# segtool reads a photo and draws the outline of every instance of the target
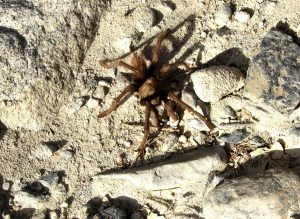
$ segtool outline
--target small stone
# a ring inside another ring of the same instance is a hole
[[[8,191],[11,187],[11,184],[13,183],[7,181],[3,182],[3,183],[2,187],[4,191]]]
[[[234,16],[237,21],[244,23],[248,22],[250,20],[251,16],[248,12],[244,11],[238,11],[240,12],[236,12]]]
[[[190,129],[194,129],[198,131],[209,131],[208,127],[203,123],[205,122],[203,122],[198,119],[190,119],[187,121],[187,125]]]
[[[275,142],[275,143],[271,145],[270,150],[271,155],[272,159],[278,160],[282,158],[283,154],[284,154],[283,147],[279,142]]]
[[[51,157],[53,155],[54,151],[49,147],[45,144],[40,144],[38,148],[33,152],[34,156],[41,159],[45,159]]]
[[[166,136],[161,144],[162,144],[161,147],[161,151],[164,152],[168,152],[171,147],[175,145],[178,139],[178,136],[176,134],[172,133],[171,133]]]
[[[147,7],[137,7],[134,11],[133,13],[134,19],[136,22],[135,24],[138,31],[140,32],[144,32],[149,29],[155,24],[156,20],[156,18],[154,12],[151,8]]]
[[[264,139],[258,136],[254,136],[254,137],[250,139],[249,143],[258,147],[263,147],[267,145],[267,144]]]
[[[74,151],[66,149],[67,150],[62,150],[61,154],[64,158],[69,159],[71,159],[73,157],[74,153]]]
[[[44,186],[49,189],[50,193],[51,191],[51,196],[53,196],[58,197],[63,195],[67,192],[67,188],[65,187],[65,183],[63,183],[63,176],[56,172],[52,172],[54,173],[50,173],[44,176],[39,180],[37,181],[39,182]]]
[[[230,133],[226,133],[222,135],[219,137],[217,138],[221,141],[234,144],[239,143],[247,137],[250,133],[245,130],[247,129],[238,129]]]
[[[230,106],[227,105],[224,107],[224,111],[227,117],[228,115],[228,118],[232,118],[230,119],[235,118],[237,117],[237,115],[234,109]]]
[[[163,6],[171,11],[177,10],[176,9],[176,4],[171,1],[163,1],[162,4]]]
[[[194,90],[196,94],[202,101],[207,102],[217,102],[223,97],[239,89],[244,86],[244,76],[239,69],[227,66],[214,66],[194,72],[191,76],[192,81],[194,86]]]
[[[231,4],[226,4],[224,5],[216,12],[215,17],[215,21],[217,25],[221,26],[225,26],[229,21],[230,20],[233,13],[232,7]]]
[[[75,113],[76,112],[83,106],[84,102],[85,102],[83,98],[79,98],[74,101],[76,102],[73,102],[67,106],[67,112],[71,114]]]
[[[89,99],[86,104],[86,105],[89,109],[93,109],[99,106],[99,100],[96,99],[91,97],[90,99],[89,97]]]
[[[98,99],[102,99],[107,95],[108,91],[108,87],[104,86],[97,86],[97,87],[93,93],[92,97],[93,95],[93,97]]]
[[[48,202],[47,200],[43,200],[41,197],[32,195],[26,192],[22,191],[16,191],[18,192],[13,192],[12,195],[14,196],[13,203],[14,206],[18,206],[22,208],[30,208],[41,209],[45,209]]]
[[[178,139],[179,142],[184,144],[185,143],[187,142],[188,138],[184,135],[180,135]]]
[[[203,202],[203,217],[207,219],[221,218],[225,219],[236,218],[289,218],[288,215],[299,212],[299,205],[300,183],[299,177],[292,170],[278,168],[268,170],[262,173],[247,175],[247,176],[224,180],[222,184],[207,194]]]

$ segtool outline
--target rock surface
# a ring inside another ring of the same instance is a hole
[[[293,109],[299,104],[300,88],[300,77],[299,73],[300,65],[300,47],[295,43],[291,37],[277,30],[270,30],[261,43],[260,51],[252,60],[249,67],[245,84],[245,96],[252,99],[271,106],[281,113],[286,114],[292,113]]]
[[[153,206],[160,209],[160,213],[167,213],[167,207],[170,204],[162,204],[169,199],[179,203],[190,200],[190,204],[195,204],[201,207],[203,195],[212,189],[221,179],[216,176],[217,173],[222,171],[226,166],[226,154],[224,149],[220,147],[214,148],[204,148],[188,153],[180,155],[175,158],[170,160],[136,169],[130,169],[125,171],[103,174],[93,177],[92,193],[101,197],[105,196],[108,193],[115,197],[122,196],[134,197],[138,200],[146,199]],[[174,206],[174,210],[179,213],[191,213],[195,211],[179,204],[178,206]],[[177,193],[176,197],[171,195],[173,191]],[[154,202],[161,199],[162,203]]]
[[[223,97],[241,88],[244,84],[244,76],[239,69],[227,66],[214,66],[194,72],[191,76],[195,92],[200,99],[205,102],[215,102],[219,100]]]
[[[207,195],[204,202],[203,211],[205,219],[216,218],[288,218],[291,214],[299,212],[300,208],[300,183],[299,176],[292,172],[294,171],[289,171],[282,169],[271,169],[264,173],[231,179],[225,180],[225,182]]]

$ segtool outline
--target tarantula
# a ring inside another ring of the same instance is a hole
[[[105,60],[99,61],[101,66],[105,68],[111,68],[120,66],[133,72],[130,74],[125,74],[126,78],[131,82],[114,100],[111,106],[106,110],[100,113],[97,117],[101,118],[107,116],[126,100],[127,97],[135,93],[137,94],[141,105],[145,107],[145,112],[144,135],[140,147],[140,159],[144,160],[144,149],[145,149],[149,133],[150,119],[151,118],[152,125],[158,126],[159,122],[158,117],[158,112],[156,107],[164,103],[164,107],[169,117],[174,120],[178,120],[178,114],[173,110],[172,101],[200,118],[212,132],[215,127],[209,120],[180,99],[172,90],[169,84],[172,79],[170,75],[170,72],[180,66],[184,67],[189,70],[192,70],[185,62],[180,61],[170,64],[158,65],[160,50],[162,41],[168,36],[169,29],[158,34],[156,43],[152,49],[152,56],[149,65],[146,64],[146,59],[143,54],[139,55],[135,52],[132,54],[131,63],[127,64],[120,58],[112,60]]]

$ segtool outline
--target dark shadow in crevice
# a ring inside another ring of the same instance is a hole
[[[120,215],[126,216],[126,218],[131,218],[132,213],[138,212],[142,209],[142,205],[138,203],[139,202],[135,199],[125,196],[121,196],[114,198],[113,198],[108,195],[106,195],[107,200],[103,202],[103,199],[99,197],[94,197],[93,199],[89,200],[87,204],[86,203],[87,209],[87,218],[91,219],[97,216],[101,218],[116,218],[113,216]],[[146,219],[146,214],[145,217]]]
[[[8,129],[7,128],[0,120],[0,140],[3,139],[3,138],[5,135]]]
[[[206,63],[201,66],[201,68],[206,68],[212,66],[224,65],[228,66],[235,67],[241,70],[245,76],[249,67],[250,60],[251,59],[245,56],[240,48],[231,48],[217,55],[217,56],[210,60]]]
[[[293,41],[299,46],[300,46],[300,39],[296,32],[290,28],[290,26],[287,22],[283,22],[281,21],[275,26],[277,27],[272,29],[276,30],[280,30],[279,31],[292,37]]]

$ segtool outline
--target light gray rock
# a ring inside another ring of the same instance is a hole
[[[235,144],[240,142],[246,138],[250,133],[245,129],[237,129],[230,133],[227,133],[223,134],[219,137],[218,138],[219,140],[224,142],[231,143]]]
[[[226,25],[230,20],[233,13],[232,6],[231,4],[226,4],[222,6],[221,7],[216,13],[215,16],[215,21],[217,25],[222,26]]]
[[[246,23],[250,20],[251,16],[248,12],[244,11],[239,11],[234,14],[234,18],[238,21],[244,23]]]
[[[213,66],[208,68],[197,71],[192,74],[191,77],[196,95],[204,102],[217,102],[223,97],[239,89],[244,86],[244,76],[239,69],[227,66]]]
[[[48,203],[47,199],[43,199],[42,197],[32,195],[27,192],[23,191],[12,192],[13,200],[13,205],[20,208],[27,208],[42,209],[46,209],[47,203]]]
[[[259,136],[254,136],[254,137],[250,139],[249,143],[258,147],[262,147],[267,146],[267,144],[265,140]]]
[[[203,214],[206,219],[219,218],[276,218],[287,218],[292,214],[300,211],[300,182],[299,175],[296,175],[293,171],[286,169],[272,169],[263,173],[231,179],[225,180],[226,181],[207,195],[204,201]]]
[[[210,176],[211,173],[221,171],[226,167],[226,153],[224,149],[220,147],[215,147],[211,148],[202,148],[192,152],[181,155],[169,161],[166,161],[156,164],[134,169],[130,169],[125,171],[107,174],[101,174],[94,177],[94,187],[98,186],[97,190],[102,188],[98,187],[103,181],[116,179],[123,180],[135,187],[147,190],[152,190],[167,189],[186,186],[186,185],[197,182],[205,184]]]
[[[300,90],[300,76],[299,72],[300,66],[300,48],[289,35],[284,34],[276,30],[270,30],[263,40],[260,47],[260,51],[252,60],[249,67],[245,84],[245,97],[258,102],[261,108],[263,103],[272,107],[283,114],[288,115],[292,112],[299,102]]]
[[[156,20],[156,18],[154,12],[151,8],[142,6],[140,7],[136,7],[138,8],[134,9],[133,14],[134,19],[136,22],[135,24],[138,31],[140,32],[144,32],[149,29],[155,24]]]

